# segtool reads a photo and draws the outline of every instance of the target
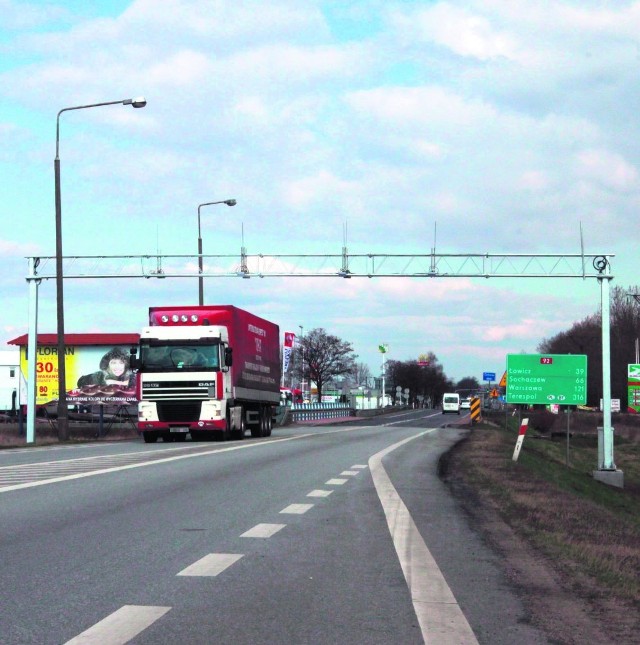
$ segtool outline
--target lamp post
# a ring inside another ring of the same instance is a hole
[[[199,305],[203,307],[203,300],[204,296],[203,289],[203,265],[202,248],[201,225],[200,210],[202,206],[221,204],[225,204],[228,206],[235,206],[237,202],[234,198],[225,200],[203,203],[198,206],[198,254],[199,276]]]
[[[304,346],[303,342],[304,338],[303,330],[303,326],[299,325],[300,330],[301,356],[301,391],[302,401],[304,402],[305,399],[304,394],[304,387],[305,383],[304,378]]]
[[[65,347],[64,328],[62,232],[61,203],[60,170],[59,145],[60,117],[63,112],[117,104],[131,105],[135,108],[143,108],[146,104],[146,99],[139,97],[136,98],[63,108],[58,112],[56,122],[56,154],[54,162],[55,192],[55,225],[56,247],[56,289],[57,311],[57,347],[58,369],[58,403],[57,407],[58,425],[58,438],[65,441],[68,437],[68,415],[66,393]]]

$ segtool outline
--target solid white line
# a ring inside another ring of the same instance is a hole
[[[347,479],[332,478],[326,482],[325,481],[325,485],[342,485],[348,481]]]
[[[279,512],[282,514],[303,514],[315,506],[312,504],[291,504]]]
[[[307,494],[308,497],[327,497],[334,491],[330,490],[325,490],[317,489],[312,491]]]
[[[125,605],[90,628],[67,642],[65,645],[123,645],[129,641],[169,611],[172,607]]]
[[[80,473],[20,484],[5,486],[0,487],[0,493],[39,486],[66,481],[88,477],[96,475],[120,471],[180,460],[193,458],[236,450],[253,448],[263,446],[273,445],[275,443],[300,439],[314,435],[307,434],[297,436],[271,440],[268,442],[259,442],[209,450],[201,452],[184,455],[179,455],[171,457],[121,466],[101,469]]]
[[[186,568],[177,574],[179,576],[188,576],[215,577],[225,570],[230,566],[243,557],[243,554],[212,553],[202,558]]]
[[[251,529],[240,535],[240,537],[263,538],[269,538],[286,526],[285,524],[271,524],[263,523],[255,526]]]
[[[392,445],[371,457],[369,461],[370,471],[385,514],[391,535],[409,590],[425,643],[436,643],[440,645],[477,645],[477,640],[437,564],[427,547],[414,522],[383,467],[382,460],[384,456],[408,442],[434,431],[430,429]]]

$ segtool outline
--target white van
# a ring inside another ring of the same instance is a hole
[[[460,414],[460,395],[457,393],[446,393],[443,395],[442,410],[442,414],[451,413],[455,413]]]

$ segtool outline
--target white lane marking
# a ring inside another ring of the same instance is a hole
[[[152,465],[180,460],[193,458],[236,450],[253,448],[262,446],[266,446],[281,442],[295,440],[309,437],[314,435],[308,434],[304,434],[298,436],[275,439],[265,442],[259,442],[228,447],[208,450],[201,452],[184,455],[178,455],[170,457],[132,464],[114,467],[99,469],[94,471],[79,473],[42,480],[0,487],[0,493],[27,488],[88,477],[96,475],[120,471]]]
[[[356,470],[345,470],[340,473],[340,476],[354,476],[360,473]]]
[[[303,514],[315,506],[312,504],[291,504],[279,512],[282,514]]]
[[[365,469],[369,466],[366,465],[356,464],[351,466],[351,469]]]
[[[417,421],[421,419],[427,419],[435,416],[439,416],[442,414],[439,412],[435,412],[430,414],[424,415],[420,417],[415,417],[411,419],[404,419],[406,420],[380,424],[385,427],[400,424],[402,423],[406,423],[410,421]]]
[[[90,628],[65,643],[65,645],[123,645],[129,641],[169,611],[172,607],[125,605]]]
[[[144,455],[143,451],[136,451],[132,452],[116,453],[112,455],[93,455],[82,457],[76,457],[68,459],[57,460],[37,462],[26,464],[21,464],[18,466],[27,467],[33,467],[66,464],[72,464],[80,462],[88,462],[102,459],[132,457]],[[164,453],[171,452],[183,452],[190,449],[194,451],[195,447],[191,445],[162,449]],[[17,465],[11,466],[0,466],[0,470],[10,469],[16,467]],[[96,444],[97,448],[105,445],[103,444]],[[65,448],[72,448],[77,446],[68,446]],[[154,451],[155,454],[160,451]]]
[[[327,490],[317,489],[312,491],[307,494],[308,497],[327,497],[334,491],[330,490]]]
[[[409,513],[388,476],[382,464],[383,457],[404,444],[435,430],[430,429],[392,445],[371,457],[369,461],[369,468],[386,517],[391,536],[409,589],[425,643],[436,643],[444,645],[477,645],[477,640],[437,564],[423,540]]]
[[[286,526],[285,524],[273,524],[263,523],[255,526],[251,529],[240,535],[240,537],[261,538],[269,538]]]
[[[341,485],[347,482],[349,480],[345,479],[333,478],[324,483],[326,484],[324,485]]]
[[[243,557],[243,554],[236,554],[214,553],[203,557],[177,574],[179,576],[189,576],[214,577],[218,575],[229,567]]]

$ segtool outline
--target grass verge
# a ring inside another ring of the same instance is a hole
[[[527,582],[528,588],[523,590],[524,595],[546,594],[546,598],[537,598],[530,606],[539,613],[538,623],[550,630],[557,642],[572,642],[569,629],[563,637],[562,624],[569,625],[574,618],[569,607],[574,599],[583,616],[583,635],[589,637],[589,618],[618,642],[635,642],[640,628],[640,442],[629,439],[616,438],[615,464],[624,471],[625,489],[614,488],[595,481],[591,475],[597,464],[597,437],[594,433],[571,436],[568,467],[565,438],[560,437],[553,439],[528,431],[518,463],[512,461],[517,432],[517,419],[501,419],[502,427],[486,424],[473,426],[470,435],[447,456],[443,465],[443,476],[463,505],[481,526],[491,541],[497,518],[512,531],[512,538],[493,541],[507,558],[511,557],[516,578]],[[544,562],[554,577],[554,585],[537,585],[535,576],[524,570],[515,541],[520,540],[534,553],[532,561]],[[562,600],[554,601],[555,587],[562,587]],[[560,613],[554,622],[550,614],[556,610]]]

